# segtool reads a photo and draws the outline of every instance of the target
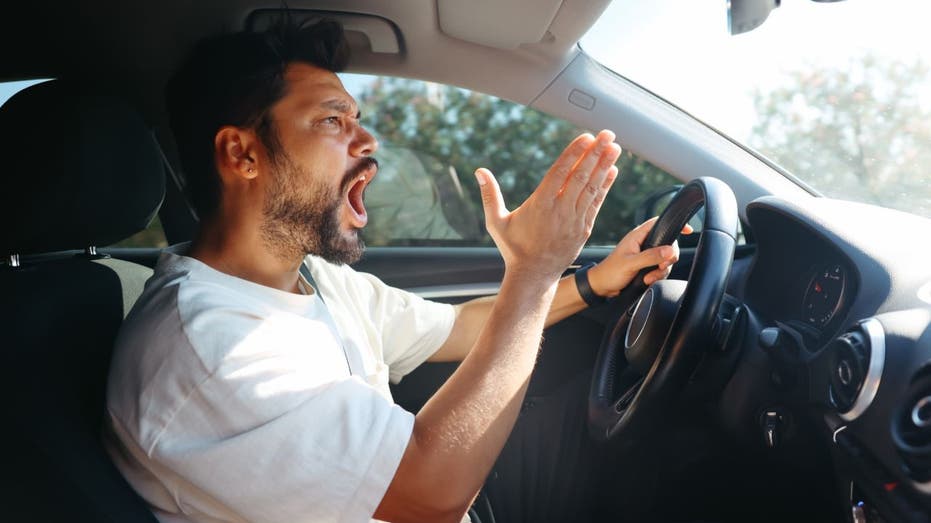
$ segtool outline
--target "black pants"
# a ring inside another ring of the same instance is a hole
[[[483,523],[615,521],[631,496],[642,498],[649,493],[629,490],[617,493],[618,467],[623,467],[624,453],[618,442],[604,443],[590,439],[586,423],[587,402],[590,374],[585,371],[544,396],[528,395],[513,431],[487,479],[483,492],[476,501],[476,510]],[[635,490],[651,491],[649,477],[635,482]],[[487,514],[487,504],[491,507],[492,514]]]

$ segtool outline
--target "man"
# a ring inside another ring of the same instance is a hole
[[[477,170],[488,229],[504,257],[506,270],[498,296],[454,306],[427,302],[347,267],[363,253],[358,231],[368,222],[362,195],[377,171],[375,139],[359,125],[359,110],[334,73],[345,65],[348,51],[339,25],[325,21],[300,30],[285,24],[271,32],[226,35],[201,43],[168,87],[168,107],[201,229],[193,243],[166,252],[119,335],[108,388],[111,455],[125,476],[162,521],[430,521],[459,521],[475,496],[513,427],[545,327],[586,307],[580,292],[616,295],[644,267],[656,265],[647,282],[665,277],[678,252],[671,246],[639,252],[650,222],[628,235],[605,261],[588,272],[591,292],[560,276],[584,246],[598,210],[617,174],[618,147],[611,132],[578,136],[565,150],[527,201],[509,213],[491,171]],[[457,370],[415,417],[392,403],[388,386],[424,361],[463,361]],[[301,275],[304,262],[312,277]]]

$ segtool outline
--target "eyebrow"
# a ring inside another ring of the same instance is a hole
[[[352,105],[348,101],[341,99],[331,99],[321,103],[321,106],[347,114],[352,114]],[[361,116],[361,112],[357,109],[355,112],[355,117],[358,118]]]

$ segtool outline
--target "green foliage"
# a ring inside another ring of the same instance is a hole
[[[400,200],[405,189],[390,192],[405,176],[398,171],[422,170],[431,177],[435,191],[424,190],[419,198],[425,208],[434,209],[433,214],[422,212],[421,228],[436,229],[436,221],[444,221],[455,231],[454,235],[427,236],[432,239],[460,238],[470,244],[493,244],[484,231],[479,189],[472,174],[477,167],[488,167],[496,175],[508,206],[513,209],[528,196],[567,144],[584,130],[569,123],[505,100],[453,87],[396,78],[380,78],[367,87],[358,98],[364,114],[363,124],[379,138],[383,148],[379,153],[382,169],[368,198],[373,198],[377,191],[389,191],[389,200]],[[678,183],[673,177],[645,161],[625,152],[617,163],[621,177],[607,197],[589,244],[615,244],[634,224],[634,210],[644,197],[658,189]],[[386,202],[380,201],[366,230],[366,241],[375,245],[427,237],[405,235],[410,226],[399,220],[384,220],[385,215],[377,213]],[[409,159],[398,166],[399,148],[414,154],[419,161],[416,166]]]
[[[869,202],[931,217],[931,108],[920,104],[922,90],[929,89],[929,68],[923,63],[884,62],[872,56],[866,56],[842,69],[833,70],[813,69],[789,73],[785,85],[764,93],[758,90],[754,96],[759,120],[753,131],[750,144],[828,196]]]

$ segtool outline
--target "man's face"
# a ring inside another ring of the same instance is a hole
[[[364,248],[358,231],[368,222],[363,202],[364,189],[375,175],[377,164],[370,156],[378,147],[377,141],[359,125],[357,106],[335,74],[306,64],[292,64],[286,71],[286,94],[271,110],[273,132],[268,141],[268,158],[272,172],[266,188],[264,208],[263,238],[276,248],[287,255],[313,253],[333,263],[351,263],[359,259]]]

